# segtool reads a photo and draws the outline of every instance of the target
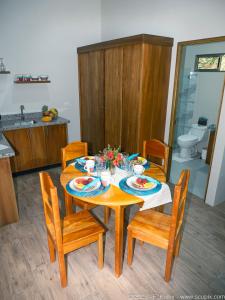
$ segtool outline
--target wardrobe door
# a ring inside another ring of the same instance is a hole
[[[141,100],[141,94],[140,90],[141,86],[141,78],[140,78],[142,66],[142,44],[136,44],[134,45],[124,46],[123,51],[123,96],[122,119],[122,140],[121,144],[123,151],[132,152],[139,151],[138,143],[139,137],[139,124],[141,108],[140,106]]]
[[[142,84],[142,88],[141,117],[139,141],[139,147],[142,147],[143,143],[143,140],[151,139],[155,139],[164,140],[164,136],[166,116],[167,104],[168,89],[169,77],[171,54],[171,47],[155,45],[144,44],[143,51],[143,66],[142,73],[141,77],[143,78]]]
[[[104,96],[104,53],[103,49],[98,51],[93,51],[79,54],[79,69],[80,91],[80,107],[81,137],[83,142],[88,142],[89,150],[90,153],[95,153],[104,148],[105,144],[104,138],[105,136],[104,126],[105,119]]]
[[[122,123],[122,91],[123,69],[123,47],[116,47],[105,50],[105,141],[106,145],[108,144],[113,145],[117,145],[117,146],[121,145]]]

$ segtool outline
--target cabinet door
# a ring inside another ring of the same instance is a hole
[[[36,168],[44,166],[47,164],[46,146],[45,137],[45,131],[44,127],[33,127],[35,128],[30,128],[30,132],[31,148],[33,164],[33,168]]]
[[[104,51],[98,50],[100,51],[91,51],[93,52],[79,54],[79,66],[80,96],[80,112],[81,134],[82,141],[87,142],[89,147],[89,152],[95,153],[104,148],[105,144],[105,118],[104,95]]]
[[[122,120],[122,140],[121,144],[123,151],[132,152],[139,151],[138,147],[139,125],[139,121],[141,117],[141,74],[142,64],[141,60],[142,56],[142,45],[140,44],[125,46],[123,50],[123,97]]]
[[[12,147],[14,150],[14,131],[12,130],[8,130],[10,131],[4,131],[4,135],[8,141],[9,143]],[[16,160],[14,156],[12,157],[10,157],[10,161],[11,167],[12,172],[15,172],[16,170]]]
[[[122,91],[123,69],[123,47],[119,47],[117,48],[113,48],[105,50],[105,144],[116,145],[118,146],[121,145],[122,125]]]
[[[15,171],[17,172],[32,169],[33,167],[33,160],[31,148],[30,129],[24,128],[26,129],[19,129],[11,131],[13,135],[13,145],[12,145],[15,152],[15,159],[14,157],[15,165]]]
[[[48,165],[52,164],[56,164],[61,162],[61,148],[65,147],[67,143],[67,126],[66,124],[62,124],[60,125],[56,125],[46,126],[45,129],[45,135],[47,154],[47,163]]]

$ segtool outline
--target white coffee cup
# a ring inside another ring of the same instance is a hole
[[[93,160],[87,160],[85,166],[84,165],[84,170],[86,170],[88,174],[95,172],[94,171],[95,161]]]
[[[110,184],[111,177],[109,171],[105,171],[101,172],[101,181],[103,186],[106,187]]]
[[[133,168],[134,173],[137,175],[141,175],[145,170],[145,168],[141,165],[134,165]]]

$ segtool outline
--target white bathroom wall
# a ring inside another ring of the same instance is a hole
[[[208,118],[208,124],[217,124],[218,112],[220,105],[221,100],[222,90],[224,79],[224,72],[197,72],[197,86],[195,102],[194,109],[194,113],[192,123],[197,123],[199,117],[203,116]],[[218,43],[213,43],[201,45],[186,46],[185,64],[184,68],[193,72],[195,65],[195,59],[196,55],[202,54],[225,53],[225,42]]]
[[[77,59],[76,48],[88,44],[101,41],[101,0],[42,0],[34,1],[22,0],[18,1],[8,0],[6,1],[0,1],[0,57],[4,57],[4,61],[8,69],[11,71],[11,75],[0,75],[0,114],[17,113],[21,104],[25,105],[25,112],[40,111],[43,104],[58,108],[60,115],[70,120],[69,129],[69,140],[80,139],[79,106],[78,81]],[[51,84],[46,84],[18,85],[13,83],[14,75],[19,73],[44,74],[49,74]]]

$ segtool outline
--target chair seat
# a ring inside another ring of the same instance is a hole
[[[79,248],[97,240],[99,234],[105,232],[105,230],[91,214],[89,211],[85,210],[80,212],[67,216],[63,219],[62,226],[63,243],[64,253],[67,253],[71,251]]]
[[[149,209],[150,210],[139,211],[141,212],[136,213],[133,219],[129,225],[127,229],[132,231],[132,236],[143,241],[151,243],[157,246],[160,244],[161,248],[167,249],[168,245],[170,229],[171,221],[171,216],[160,212]]]

